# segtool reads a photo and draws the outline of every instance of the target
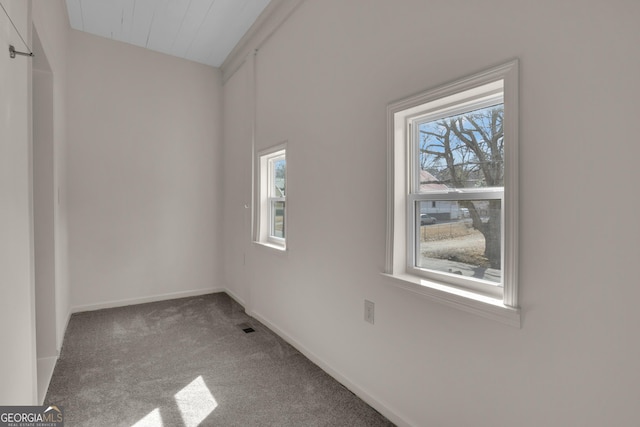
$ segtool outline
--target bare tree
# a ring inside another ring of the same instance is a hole
[[[420,158],[421,167],[437,177],[439,182],[453,188],[484,187],[502,187],[504,183],[504,168],[503,105],[501,104],[458,115],[445,118],[421,125]],[[501,211],[500,200],[489,200],[487,212],[482,212],[477,203],[469,201],[459,201],[460,206],[467,208],[472,220],[473,227],[481,232],[485,239],[485,250],[484,254],[492,268],[501,268]]]

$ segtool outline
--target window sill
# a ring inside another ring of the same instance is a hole
[[[286,246],[284,245],[280,245],[269,242],[265,242],[255,241],[253,243],[259,246],[262,246],[268,248],[277,250],[281,252],[285,252],[286,250]]]
[[[393,285],[400,288],[422,295],[430,299],[449,306],[512,326],[521,328],[520,309],[511,307],[504,305],[502,300],[493,298],[426,280],[418,277],[405,274],[389,274],[383,273],[383,275],[391,279]]]

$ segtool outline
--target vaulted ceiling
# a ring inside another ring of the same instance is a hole
[[[255,21],[271,0],[66,0],[71,27],[78,30],[216,67],[220,66],[235,46]]]

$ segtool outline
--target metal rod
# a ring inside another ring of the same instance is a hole
[[[17,54],[18,55],[32,57],[35,55],[31,52],[24,52],[16,51],[14,46],[10,44],[9,48],[10,58],[15,58]]]
[[[0,3],[0,6],[9,20],[18,35],[30,53],[32,50],[28,45],[13,21],[2,3]],[[16,56],[11,54],[11,58],[16,58],[14,57]],[[32,52],[31,55],[27,55],[29,56],[33,56]],[[11,53],[11,49],[10,47],[10,51]]]

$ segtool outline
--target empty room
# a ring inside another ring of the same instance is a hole
[[[309,426],[506,427],[639,425],[640,367],[640,287],[634,265],[639,259],[640,143],[632,126],[640,115],[640,2],[633,0],[392,0],[0,0],[0,185],[0,426],[29,412],[59,413],[67,426]]]

